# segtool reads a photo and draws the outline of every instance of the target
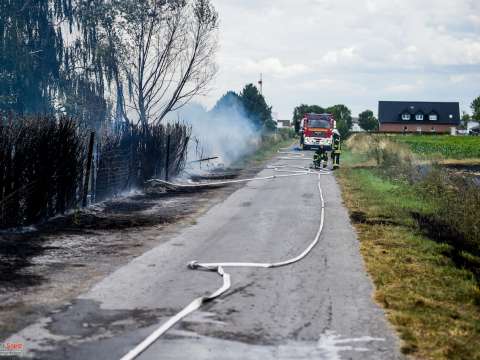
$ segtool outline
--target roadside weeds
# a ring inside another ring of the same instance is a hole
[[[344,201],[350,212],[352,220],[357,230],[366,267],[376,286],[375,300],[384,307],[390,321],[397,329],[403,342],[401,351],[417,359],[480,359],[480,281],[465,261],[455,258],[454,253],[465,259],[475,262],[475,255],[466,251],[464,245],[433,238],[415,214],[435,214],[439,211],[437,199],[423,195],[425,191],[404,178],[405,170],[400,171],[398,175],[388,178],[379,167],[369,162],[365,167],[357,164],[367,161],[368,157],[347,151],[344,164],[337,177],[342,188]]]

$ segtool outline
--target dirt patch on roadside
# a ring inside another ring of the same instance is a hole
[[[359,211],[352,211],[350,214],[351,221],[355,224],[379,225],[394,225],[392,226],[398,225],[398,222],[392,220],[391,218],[383,216],[379,216],[375,218],[369,217],[365,212]]]
[[[235,184],[224,187],[185,192],[180,191],[164,192],[156,190],[117,198],[68,215],[55,218],[45,223],[21,232],[0,232],[0,340],[5,338],[84,292],[107,275],[136,257],[166,241],[175,233],[195,222],[196,218],[221,201],[243,185]],[[244,170],[236,171],[235,176],[242,178],[250,178],[264,168],[260,166],[251,166]]]

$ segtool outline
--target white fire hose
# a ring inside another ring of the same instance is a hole
[[[223,279],[223,283],[220,288],[210,295],[197,298],[194,300],[178,313],[172,317],[127,354],[120,359],[123,360],[134,360],[152,345],[170,329],[187,316],[200,308],[205,304],[214,300],[226,293],[231,287],[231,275],[225,271],[225,268],[277,268],[287,266],[300,261],[308,255],[318,243],[324,226],[325,214],[325,203],[320,180],[322,175],[328,175],[332,173],[325,170],[313,171],[305,167],[284,165],[268,167],[278,172],[289,172],[289,174],[238,180],[233,180],[201,184],[177,184],[160,180],[151,180],[151,182],[162,184],[166,186],[183,189],[210,186],[217,186],[243,182],[277,179],[278,178],[310,175],[314,174],[319,176],[317,185],[321,204],[321,210],[319,227],[314,239],[306,249],[296,257],[281,262],[271,263],[245,263],[241,262],[235,263],[203,263],[196,261],[189,262],[188,267],[192,270],[200,270],[216,272]],[[280,160],[296,160],[305,159],[304,156],[292,156],[288,157],[281,157]],[[288,152],[279,152],[282,154],[292,154]],[[297,170],[285,170],[289,168]]]

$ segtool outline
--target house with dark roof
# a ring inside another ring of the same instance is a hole
[[[458,102],[437,102],[379,101],[379,114],[380,132],[385,132],[402,133],[406,132],[449,133],[460,125],[460,106]]]

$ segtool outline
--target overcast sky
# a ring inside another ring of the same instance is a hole
[[[227,90],[239,91],[246,83],[257,82],[260,73],[264,73],[264,94],[281,118],[291,118],[294,107],[301,103],[316,104],[324,106],[343,103],[351,108],[355,117],[361,111],[370,107],[376,114],[379,100],[460,101],[462,110],[469,110],[469,104],[480,92],[480,0],[212,0],[219,12],[221,21],[220,36],[220,47],[218,55],[219,72],[208,97],[201,101],[209,107]]]

